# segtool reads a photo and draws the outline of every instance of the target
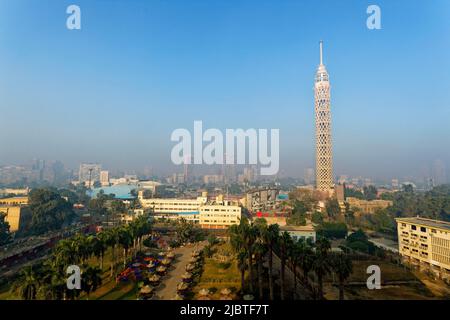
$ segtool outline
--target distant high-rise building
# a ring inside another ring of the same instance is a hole
[[[100,177],[101,165],[99,164],[88,163],[84,163],[80,165],[79,174],[79,182],[81,183],[85,183],[85,185],[89,188],[91,188],[95,182],[99,182],[100,181]]]
[[[348,176],[346,175],[340,175],[338,180],[338,184],[344,184],[348,182]]]
[[[437,185],[446,184],[447,182],[446,167],[444,162],[440,159],[436,159],[433,164],[433,166],[432,171],[434,184]]]
[[[398,189],[399,187],[399,180],[397,179],[392,179],[391,184],[392,188],[394,189]]]
[[[305,184],[309,185],[313,183],[314,181],[314,169],[312,168],[306,168],[305,171],[304,176],[304,180]]]
[[[315,113],[316,135],[316,188],[321,191],[331,191],[333,188],[333,176],[332,153],[331,115],[330,104],[330,87],[329,76],[323,62],[323,43],[321,40],[320,45],[320,62],[315,79]]]
[[[102,186],[108,186],[110,185],[109,176],[109,171],[102,170],[101,172],[100,170],[100,182]]]

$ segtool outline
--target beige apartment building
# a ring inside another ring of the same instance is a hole
[[[221,201],[219,202],[213,203],[200,206],[199,211],[199,223],[202,228],[217,229],[225,229],[234,224],[239,224],[241,217],[241,207],[228,201]]]
[[[433,272],[442,278],[450,278],[450,223],[442,221],[416,217],[414,218],[397,218],[398,235],[399,243],[399,252],[405,262],[418,266],[422,269],[427,269]]]
[[[7,198],[0,199],[0,213],[5,214],[6,218],[5,219],[9,224],[10,228],[10,232],[17,232],[26,224],[27,220],[31,218],[31,212],[27,206],[28,202],[28,197],[13,197]]]

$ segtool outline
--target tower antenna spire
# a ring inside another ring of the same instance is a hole
[[[323,42],[321,39],[320,44],[320,65],[323,65]]]

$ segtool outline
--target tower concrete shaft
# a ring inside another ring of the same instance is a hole
[[[331,191],[334,185],[333,180],[332,149],[331,119],[330,100],[330,87],[329,76],[323,62],[323,44],[321,40],[320,45],[320,63],[316,73],[314,90],[315,92],[315,114],[316,136],[316,189],[322,191]]]

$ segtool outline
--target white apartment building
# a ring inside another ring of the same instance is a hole
[[[241,217],[241,209],[238,204],[230,201],[224,201],[222,196],[216,197],[216,201],[208,201],[207,192],[203,192],[202,196],[195,199],[159,198],[144,199],[143,192],[139,192],[138,198],[143,208],[152,208],[155,218],[175,219],[179,219],[183,218],[194,223],[199,224],[203,228],[224,229],[233,224],[238,224]]]
[[[415,218],[396,218],[397,223],[399,246],[399,252],[404,261],[432,271],[443,278],[450,278],[450,223],[448,222],[417,217]]]

